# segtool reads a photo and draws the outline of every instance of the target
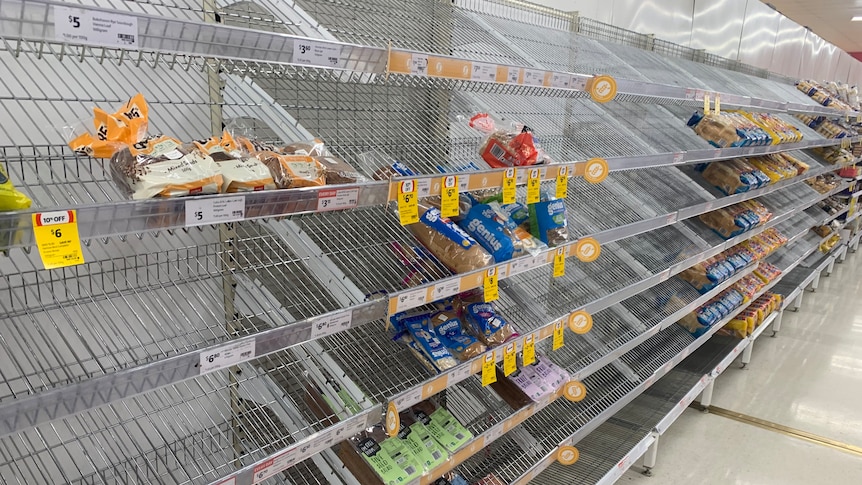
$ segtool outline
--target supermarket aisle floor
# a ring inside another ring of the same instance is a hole
[[[862,399],[862,305],[858,302],[862,288],[862,253],[849,253],[844,264],[837,264],[831,277],[823,277],[816,293],[806,292],[801,310],[797,313],[786,311],[778,338],[763,337],[757,341],[749,369],[739,369],[739,360],[716,381],[713,405],[862,448],[862,417],[858,404]],[[643,477],[634,466],[618,483],[663,485],[688,484],[790,485],[811,483],[862,484],[862,457],[722,417],[688,409],[661,439],[656,467],[651,478]]]
[[[651,478],[641,475],[639,466],[632,467],[617,483],[626,485],[795,485],[811,484],[858,485],[862,476],[862,458],[721,417],[702,413],[690,407],[660,440],[658,459]]]

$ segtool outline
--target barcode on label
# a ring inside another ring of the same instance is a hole
[[[117,36],[120,43],[128,45],[134,45],[135,43],[135,36],[130,34],[128,34],[118,33]]]
[[[412,75],[427,76],[428,72],[428,56],[424,54],[418,54],[414,53],[411,57],[410,66],[410,71]]]
[[[491,146],[490,151],[492,156],[499,160],[503,160],[503,159],[505,155],[505,150],[498,145],[495,144]]]

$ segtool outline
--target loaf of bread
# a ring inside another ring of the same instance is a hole
[[[407,226],[413,235],[450,270],[456,273],[462,273],[485,267],[493,262],[492,257],[468,234],[447,218],[443,218],[438,209],[424,203],[419,203],[420,222]]]

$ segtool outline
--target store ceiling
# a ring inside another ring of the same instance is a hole
[[[862,22],[852,22],[851,18],[855,16],[862,16],[862,0],[767,0],[771,5],[783,14],[801,25],[809,28],[821,37],[848,52],[862,52]]]

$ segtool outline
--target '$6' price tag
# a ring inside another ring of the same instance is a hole
[[[75,265],[84,263],[83,253],[78,232],[76,210],[37,213],[32,216],[34,236],[39,253],[45,268],[50,269]]]
[[[400,223],[402,225],[407,225],[419,222],[417,184],[415,180],[405,180],[398,183],[398,208]]]

